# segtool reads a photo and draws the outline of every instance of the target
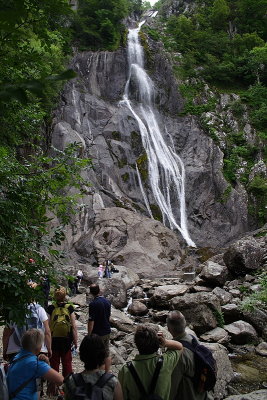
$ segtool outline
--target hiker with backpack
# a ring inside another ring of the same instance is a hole
[[[171,375],[179,360],[183,348],[182,344],[176,341],[165,339],[161,332],[157,332],[155,327],[148,324],[138,326],[135,333],[134,340],[139,353],[132,361],[123,366],[119,373],[118,377],[122,387],[124,400],[138,400],[142,399],[159,400],[169,400],[171,385]],[[162,356],[159,356],[158,351],[160,347],[168,349]]]
[[[105,360],[107,356],[105,346],[102,340],[98,335],[92,334],[84,337],[79,348],[80,359],[84,364],[84,371],[80,373],[72,374],[65,379],[64,384],[65,400],[77,400],[81,399],[86,400],[123,400],[123,398],[121,386],[118,380],[113,374],[105,372]]]
[[[11,322],[4,328],[2,341],[3,343],[3,358],[7,361],[11,361],[22,348],[21,340],[24,333],[29,329],[35,328],[43,331],[44,335],[44,342],[42,345],[41,352],[47,354],[50,358],[52,354],[51,345],[51,334],[49,326],[48,317],[43,307],[37,303],[34,302],[28,305],[28,313],[25,318],[24,325],[20,327],[16,324]]]
[[[49,322],[52,338],[52,355],[50,362],[51,367],[58,371],[59,369],[60,361],[62,364],[62,375],[65,377],[72,372],[72,358],[71,349],[72,343],[76,349],[77,347],[77,334],[76,319],[74,309],[74,307],[66,302],[66,288],[62,287],[56,289],[54,293],[55,304],[48,306]],[[53,395],[53,385],[49,385],[48,390],[49,394]]]
[[[177,340],[183,344],[184,350],[172,376],[172,383],[170,400],[206,400],[213,399],[212,393],[210,391],[214,388],[216,381],[216,363],[210,350],[203,345],[201,345],[195,337],[186,333],[186,321],[184,315],[180,312],[175,310],[170,312],[167,318],[167,327],[174,340]]]
[[[44,340],[44,336],[42,331],[37,329],[30,329],[24,333],[21,340],[22,350],[14,357],[13,361],[9,364],[7,376],[7,383],[9,394],[9,399],[18,400],[37,400],[38,396],[38,389],[37,387],[39,378],[43,378],[57,385],[61,385],[63,382],[63,376],[49,366],[48,362],[48,358],[43,355],[38,357]]]

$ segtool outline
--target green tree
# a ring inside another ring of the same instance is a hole
[[[0,301],[0,324],[11,320],[16,321],[23,320],[27,304],[34,299],[42,301],[42,291],[31,292],[26,282],[30,279],[40,283],[45,276],[55,274],[55,263],[57,264],[62,256],[58,246],[64,238],[64,227],[69,223],[71,216],[75,209],[75,199],[79,194],[81,188],[84,183],[80,176],[80,169],[88,165],[89,161],[77,158],[77,146],[72,145],[63,152],[58,152],[52,157],[45,156],[40,148],[35,149],[39,155],[33,155],[25,159],[18,161],[14,152],[0,146],[0,252],[1,256],[0,277],[1,284]],[[77,188],[77,194],[73,196],[66,196],[65,188],[69,186]],[[61,226],[51,229],[51,221],[55,216],[59,219]],[[30,258],[35,260],[34,265],[29,262]]]
[[[224,30],[226,29],[230,14],[230,10],[226,1],[227,0],[215,0],[213,6],[211,10],[211,17],[210,15],[212,25],[215,31],[216,30]]]
[[[128,7],[129,5],[128,0],[79,0],[79,7],[76,20],[74,24],[75,34],[81,49],[90,49],[94,50],[99,49],[115,50],[119,45],[124,29],[122,24],[122,20],[128,13]]]

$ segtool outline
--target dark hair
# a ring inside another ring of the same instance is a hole
[[[185,331],[186,325],[186,321],[184,316],[180,311],[174,310],[169,313],[167,319],[167,326],[170,332],[174,335],[180,335],[184,333]]]
[[[139,325],[136,330],[134,338],[136,346],[138,350],[141,355],[151,354],[155,352],[159,349],[160,345],[160,341],[158,337],[156,329],[150,326],[146,325]]]
[[[90,293],[95,296],[99,294],[100,290],[99,285],[95,284],[91,284],[93,285],[90,285]]]
[[[84,364],[86,370],[92,370],[97,368],[103,365],[105,360],[107,357],[107,353],[103,342],[100,336],[95,334],[91,334],[93,335],[88,335],[84,337],[79,347],[80,359]]]

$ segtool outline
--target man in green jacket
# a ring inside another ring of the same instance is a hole
[[[194,377],[195,369],[194,353],[187,348],[185,346],[178,363],[173,372],[172,377],[170,400],[212,400],[213,398],[211,392],[198,392],[194,387],[192,379]],[[186,321],[184,316],[181,312],[177,311],[171,311],[167,318],[167,326],[169,331],[173,337],[173,339],[178,341],[182,340],[187,341],[190,343],[192,342],[192,336],[188,335],[185,330],[186,326]]]
[[[171,385],[171,376],[174,369],[178,362],[183,346],[179,342],[172,340],[168,340],[164,338],[161,332],[157,332],[154,327],[147,325],[139,325],[136,330],[134,338],[136,346],[139,352],[132,361],[134,367],[144,387],[147,392],[153,376],[159,356],[157,352],[160,346],[168,349],[163,355],[163,362],[157,381],[154,393],[156,394],[165,400],[169,400]],[[124,400],[139,400],[140,396],[140,391],[127,365],[124,365],[120,371],[118,377],[123,390]]]

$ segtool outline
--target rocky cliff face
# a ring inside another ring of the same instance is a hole
[[[105,257],[115,258],[121,254],[125,239],[128,247],[134,247],[134,238],[129,239],[124,229],[119,247],[116,242],[110,244],[112,250],[105,254],[105,246],[96,246],[92,240],[86,242],[89,232],[93,237],[106,226],[106,222],[98,217],[101,209],[105,209],[108,217],[109,208],[117,207],[116,218],[123,218],[126,227],[134,219],[139,221],[143,236],[149,235],[153,224],[145,222],[149,215],[140,186],[140,182],[136,169],[138,165],[143,188],[147,196],[154,218],[160,221],[152,222],[161,228],[163,235],[169,230],[161,224],[162,217],[153,197],[148,178],[147,157],[143,148],[138,125],[128,109],[120,105],[123,94],[128,70],[126,49],[122,48],[115,52],[85,52],[75,55],[72,66],[77,72],[77,78],[66,85],[62,98],[62,102],[55,114],[52,144],[62,150],[69,142],[78,142],[82,144],[82,154],[92,159],[93,167],[85,173],[92,185],[83,199],[85,207],[79,216],[72,231],[68,233],[68,248],[89,259],[91,263]],[[181,117],[177,115],[184,105],[176,81],[172,74],[170,62],[160,46],[153,45],[149,51],[148,67],[151,68],[151,77],[156,87],[156,95],[155,99],[158,119],[167,141],[182,158],[186,172],[186,201],[189,231],[194,242],[201,247],[210,246],[214,247],[221,246],[239,236],[248,229],[247,214],[247,194],[238,186],[225,196],[228,185],[222,174],[223,154],[217,145],[200,128],[194,116]],[[181,237],[177,232],[177,243],[173,246],[179,248],[185,246]],[[81,250],[81,243],[86,243],[87,254]],[[155,251],[152,243],[145,253]],[[127,259],[133,258],[128,254],[123,264],[127,265]],[[165,260],[171,270],[174,264]],[[171,231],[167,235],[173,235]]]

